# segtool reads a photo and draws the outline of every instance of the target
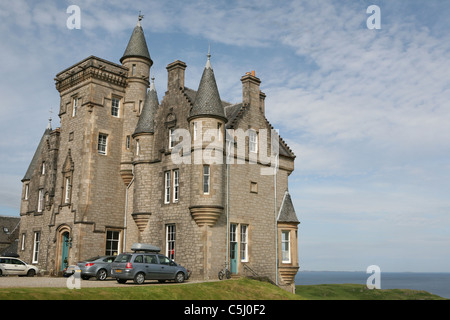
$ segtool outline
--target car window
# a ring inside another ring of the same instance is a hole
[[[132,256],[131,254],[119,254],[114,261],[114,262],[119,263],[129,262]]]
[[[163,255],[158,255],[159,260],[160,264],[169,265],[170,261],[170,259],[169,259]]]
[[[143,263],[143,256],[141,255],[139,255],[135,257],[134,262],[137,263]]]
[[[2,258],[1,260],[0,258],[0,263],[5,263],[9,264],[10,263],[10,259],[6,258]]]
[[[157,255],[145,255],[145,262],[148,263],[153,264],[157,264],[158,262],[156,256]]]
[[[16,259],[11,259],[12,264],[19,265],[23,265],[25,264],[21,261]]]
[[[114,261],[115,259],[115,257],[107,257],[101,261],[105,262],[110,263]]]

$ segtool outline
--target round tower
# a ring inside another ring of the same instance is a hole
[[[123,114],[123,150],[121,160],[121,175],[126,185],[132,180],[132,165],[133,151],[131,147],[131,137],[136,127],[139,118],[138,117],[142,112],[147,90],[149,86],[149,81],[150,69],[153,64],[149,52],[141,23],[143,16],[140,15],[137,23],[133,31],[126,49],[120,61],[124,67],[128,68],[127,85],[125,92]]]
[[[156,175],[155,169],[152,165],[154,144],[154,120],[159,104],[154,82],[154,78],[152,78],[152,82],[144,102],[140,116],[132,137],[134,141],[134,155],[133,159],[134,169],[134,179],[133,211],[132,216],[140,232],[144,230],[152,212],[151,204],[153,184],[150,181],[149,177]]]
[[[224,154],[225,138],[225,125],[227,121],[220,97],[212,67],[210,61],[210,55],[208,52],[208,58],[199,86],[195,100],[188,119],[190,127],[193,147],[192,152],[191,189],[190,212],[197,225],[213,227],[224,210],[225,181],[226,167]]]

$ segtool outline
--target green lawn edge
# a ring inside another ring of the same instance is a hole
[[[270,283],[246,278],[211,282],[178,284],[168,283],[164,285],[146,284],[139,286],[124,285],[119,287],[83,288],[81,282],[81,289],[55,288],[0,288],[0,300],[449,300],[424,291],[404,289],[370,290],[365,286],[356,284],[303,285],[296,286],[296,294],[290,293]]]

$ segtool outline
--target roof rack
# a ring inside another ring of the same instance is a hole
[[[144,252],[159,252],[162,250],[158,247],[150,244],[139,243],[135,243],[131,246],[131,250],[135,252],[141,251]]]

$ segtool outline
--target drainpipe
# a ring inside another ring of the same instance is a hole
[[[227,141],[228,145],[227,147],[226,168],[226,179],[227,183],[226,188],[226,220],[227,225],[226,232],[227,232],[226,237],[227,240],[226,245],[226,267],[228,270],[229,264],[229,160],[231,149],[232,141],[228,139]]]
[[[275,264],[276,275],[275,280],[276,285],[278,286],[278,238],[277,217],[277,181],[278,161],[278,154],[277,154],[275,159],[274,180],[274,203],[275,223],[275,251],[276,255]]]
[[[125,251],[126,243],[127,222],[127,215],[128,197],[128,191],[130,187],[134,181],[135,178],[134,173],[134,164],[132,167],[132,179],[128,185],[127,184],[126,191],[125,207],[124,218],[124,236],[123,241],[122,252],[124,252]]]

